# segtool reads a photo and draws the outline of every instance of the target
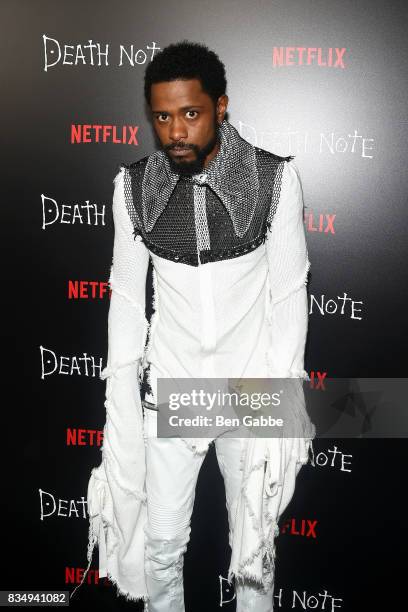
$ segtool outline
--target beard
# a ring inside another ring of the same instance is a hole
[[[205,160],[208,155],[220,141],[219,126],[218,122],[215,119],[214,124],[214,135],[205,146],[201,148],[193,144],[173,144],[164,146],[163,149],[166,154],[173,172],[183,176],[191,176],[202,172],[204,168],[204,164]],[[182,158],[178,161],[171,157],[168,152],[173,149],[179,149],[184,148],[192,149],[196,155],[196,159],[192,161],[184,161]]]

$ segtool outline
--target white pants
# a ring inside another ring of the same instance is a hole
[[[194,454],[180,438],[157,438],[157,411],[144,408],[145,420],[146,470],[147,520],[145,531],[145,574],[149,600],[145,608],[148,612],[185,612],[183,578],[183,566],[184,556],[190,536],[190,525],[194,502],[197,479],[205,454]],[[224,480],[229,524],[229,542],[231,547],[236,506],[239,494],[242,477],[240,462],[243,445],[247,443],[247,438],[229,438],[220,436],[215,441],[216,456]],[[262,591],[257,585],[245,584],[236,584],[237,612],[273,612],[273,588],[267,592]]]

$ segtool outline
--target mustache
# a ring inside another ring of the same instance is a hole
[[[191,149],[195,150],[196,149],[196,145],[185,143],[175,143],[173,144],[165,145],[164,149],[167,151],[172,150],[187,149]]]

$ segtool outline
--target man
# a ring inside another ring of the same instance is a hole
[[[107,417],[104,431],[103,462],[92,471],[88,489],[89,532],[88,561],[97,542],[99,549],[99,576],[108,576],[127,599],[143,599],[148,612],[184,612],[182,560],[189,540],[191,516],[198,473],[210,443],[214,443],[225,485],[232,553],[228,579],[234,577],[238,612],[270,612],[273,608],[275,537],[278,533],[277,520],[292,498],[297,472],[308,459],[308,448],[315,431],[307,426],[299,439],[213,437],[179,438],[157,437],[157,382],[159,378],[308,378],[303,363],[308,320],[306,284],[309,265],[303,222],[302,193],[298,173],[291,157],[283,158],[248,144],[225,118],[228,103],[224,66],[215,53],[202,45],[184,41],[159,52],[145,72],[145,95],[161,149],[134,163],[122,166],[114,181],[113,211],[115,230],[113,261],[109,280],[112,291],[108,325],[109,331],[108,364],[100,377],[107,379],[106,398]],[[153,265],[154,312],[149,325],[145,317],[145,287],[149,258]]]

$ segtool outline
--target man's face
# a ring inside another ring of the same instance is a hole
[[[174,171],[180,174],[190,175],[201,172],[203,168],[217,153],[219,149],[218,126],[223,118],[228,100],[227,96],[221,96],[216,106],[210,96],[201,90],[201,82],[197,79],[180,80],[157,83],[151,86],[151,108],[154,128],[157,135]]]

